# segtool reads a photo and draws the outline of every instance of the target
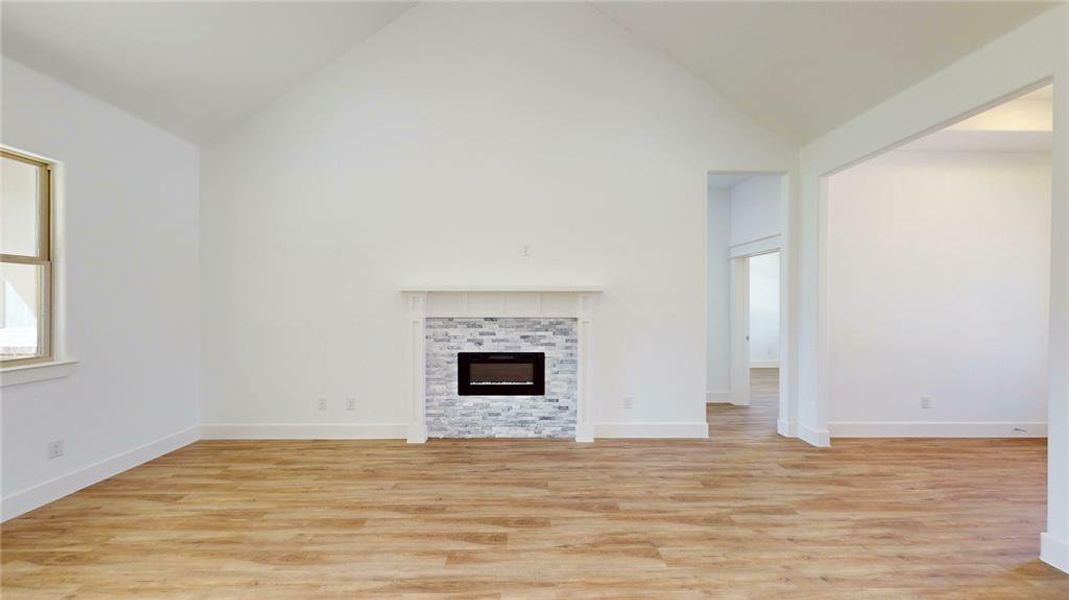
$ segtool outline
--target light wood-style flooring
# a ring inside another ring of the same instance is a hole
[[[775,371],[756,371],[752,407],[710,406],[711,440],[600,440],[591,445],[552,441],[434,441],[418,447],[397,441],[201,441],[2,525],[2,599],[41,598],[517,598],[857,598],[1069,599],[1069,577],[1036,560],[1045,514],[1045,443],[1027,440],[837,440],[833,449],[818,449],[775,435]]]

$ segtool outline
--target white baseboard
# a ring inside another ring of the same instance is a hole
[[[199,434],[199,427],[192,427],[111,457],[64,475],[49,480],[26,489],[11,494],[0,500],[0,521],[5,521],[56,500],[197,441]]]
[[[639,422],[635,423],[594,423],[594,438],[698,438],[703,439],[708,438],[708,424],[704,422]]]
[[[256,440],[279,439],[408,439],[408,424],[299,424],[273,423],[269,424],[206,424],[201,426],[201,439],[211,440],[236,439]],[[708,438],[708,425],[704,422],[656,422],[652,423],[601,423],[593,425],[595,438]]]
[[[577,424],[576,428],[575,439],[576,442],[585,443],[590,443],[594,442],[594,426],[590,424]]]
[[[779,360],[752,360],[750,366],[752,368],[779,368]]]
[[[797,423],[797,437],[813,446],[820,447],[830,447],[830,435],[828,430],[816,430],[801,423]]]
[[[706,403],[731,403],[731,391],[706,391]]]
[[[409,423],[406,428],[406,441],[410,444],[422,444],[427,442],[429,440],[427,426],[423,423]]]
[[[1032,422],[833,422],[828,424],[832,437],[923,437],[946,438],[1047,438],[1047,424]]]
[[[1057,538],[1049,533],[1043,533],[1041,536],[1041,553],[1040,557],[1042,561],[1064,572],[1069,573],[1069,541]]]
[[[408,427],[406,423],[355,424],[319,423],[263,423],[261,424],[205,424],[201,426],[201,438],[212,440],[329,439],[408,439]]]
[[[797,424],[792,421],[785,421],[781,419],[777,421],[777,431],[779,435],[792,438],[798,437],[797,434]]]

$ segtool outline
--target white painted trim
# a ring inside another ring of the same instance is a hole
[[[780,362],[781,361],[774,359],[770,360],[751,360],[750,365],[751,368],[779,368]]]
[[[408,425],[404,423],[382,424],[330,424],[268,423],[264,424],[211,424],[201,426],[201,439],[406,439]],[[664,423],[596,423],[591,428],[592,437],[629,438],[708,438],[708,425],[704,422],[668,422]],[[582,432],[577,432],[577,438],[582,437]]]
[[[748,257],[775,252],[780,250],[782,245],[782,239],[781,234],[773,234],[773,235],[732,245],[729,249],[729,256],[732,258],[739,258]]]
[[[1047,424],[1038,422],[911,422],[829,422],[830,437],[921,437],[946,438],[1047,438]]]
[[[797,427],[797,437],[815,447],[830,447],[830,434],[828,430],[817,430],[798,422]]]
[[[455,286],[442,285],[438,286],[408,286],[398,289],[403,293],[542,293],[601,293],[605,289],[601,286],[573,286],[561,285],[555,286],[551,285],[545,286],[540,285],[528,286]]]
[[[408,430],[406,423],[260,423],[258,424],[206,424],[201,426],[201,439],[215,440],[222,439],[266,440],[275,439],[351,439],[356,440],[379,439],[407,439]]]
[[[601,295],[602,291],[534,290],[494,291],[486,290],[450,290],[446,291],[405,291],[402,296],[409,299],[422,298],[422,306],[409,305],[410,312],[415,311],[414,315],[423,318],[503,318],[507,317],[526,318],[579,318],[582,312],[587,309],[591,301]]]
[[[578,334],[577,355],[577,392],[575,441],[583,443],[592,443],[595,438],[595,429],[592,423],[590,401],[590,386],[592,367],[592,350],[595,338],[593,317],[597,299],[600,295],[580,293],[575,298],[576,306]],[[544,309],[545,301],[545,295],[540,295],[539,306]]]
[[[730,403],[731,399],[731,394],[730,389],[726,391],[706,391],[706,403]]]
[[[1069,541],[1057,538],[1049,533],[1041,533],[1041,546],[1040,557],[1042,561],[1064,572],[1069,573]]]
[[[4,497],[0,503],[0,521],[5,521],[37,508],[176,450],[198,440],[199,428],[194,426],[116,455],[72,472],[54,478]]]
[[[749,329],[749,263],[747,257],[731,258],[730,303],[730,370],[731,404],[745,406],[750,405],[750,352]]]
[[[777,433],[782,436],[792,438],[797,437],[797,424],[794,422],[781,420],[777,420]]]
[[[827,253],[828,239],[828,177],[820,177],[818,181],[817,215],[818,229],[816,254],[818,267],[817,272],[816,290],[817,294],[815,333],[816,346],[815,361],[815,376],[813,380],[813,387],[817,401],[811,422],[821,431],[827,431],[831,409],[830,374],[832,370],[833,358],[830,349],[830,322],[828,302],[828,257]]]
[[[425,325],[427,313],[428,293],[422,292],[413,292],[402,295],[407,306],[407,317],[404,330],[405,366],[409,383],[409,394],[410,414],[409,421],[405,429],[405,438],[409,444],[425,443],[428,438],[425,416]],[[464,298],[466,304],[468,299],[465,293]]]
[[[597,423],[593,424],[595,436],[599,438],[673,438],[704,439],[708,438],[708,424],[704,422],[633,422],[629,423]]]
[[[406,425],[406,441],[411,444],[426,443],[429,438],[427,427],[422,423],[410,423]]]
[[[594,425],[587,423],[585,424],[577,424],[575,435],[575,441],[581,443],[590,443],[594,441],[595,433]]]
[[[52,171],[51,226],[51,352],[51,361],[0,368],[0,388],[67,377],[73,373],[78,362],[72,355],[67,326],[67,269],[66,216],[67,212],[66,189],[66,166],[62,161],[22,149],[8,147],[20,153],[49,164]]]
[[[797,371],[798,367],[797,340],[798,333],[796,329],[797,315],[795,303],[796,291],[794,282],[797,276],[796,229],[794,224],[800,214],[800,208],[797,203],[798,175],[796,170],[781,177],[780,221],[781,229],[780,267],[779,348],[780,367],[779,372],[779,403],[778,418],[789,425],[790,437],[796,437],[797,403]],[[782,431],[781,435],[789,435]]]
[[[68,377],[73,371],[79,361],[72,359],[16,366],[4,368],[0,373],[0,386],[5,387],[33,382]]]

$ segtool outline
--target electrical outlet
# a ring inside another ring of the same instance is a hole
[[[51,441],[47,445],[47,456],[49,460],[55,459],[63,456],[65,451],[64,444],[64,439]]]
[[[530,257],[531,255],[530,250],[530,246],[528,245],[522,245],[520,251],[520,255],[523,257]]]
[[[922,396],[920,399],[920,404],[921,408],[926,410],[931,408],[931,396]]]
[[[629,410],[633,408],[634,402],[634,398],[630,396],[624,397],[623,401],[623,405],[624,409]]]
[[[355,411],[356,407],[356,399],[354,398],[348,398],[346,401],[346,410],[349,411]]]
[[[325,411],[327,408],[327,402],[326,398],[319,398],[317,402],[317,407],[319,411]]]

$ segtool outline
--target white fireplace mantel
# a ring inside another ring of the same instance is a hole
[[[407,429],[407,442],[424,443],[428,439],[425,417],[425,326],[427,317],[476,317],[481,318],[504,317],[537,318],[541,317],[576,318],[578,325],[578,371],[576,442],[593,442],[593,429],[589,406],[589,384],[592,368],[591,357],[594,345],[594,315],[602,290],[595,286],[476,286],[458,287],[429,286],[401,288],[407,314],[404,345],[410,386],[411,415]]]
[[[517,286],[435,286],[403,288],[399,291],[403,293],[569,293],[576,294],[580,293],[597,294],[604,292],[601,288],[592,286]]]

